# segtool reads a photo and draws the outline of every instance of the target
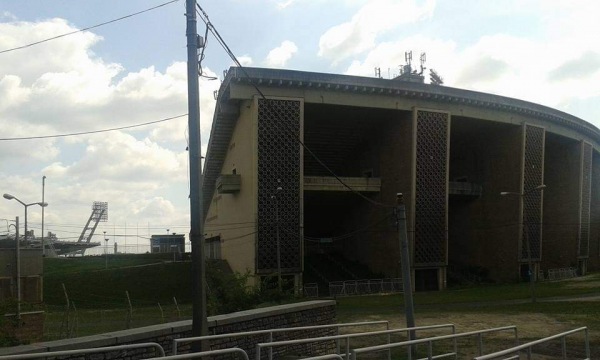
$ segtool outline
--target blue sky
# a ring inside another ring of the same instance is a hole
[[[427,67],[435,69],[445,78],[445,85],[498,94],[535,102],[573,114],[598,126],[600,122],[600,43],[597,39],[600,29],[596,16],[600,7],[595,1],[504,0],[500,1],[452,0],[213,0],[199,2],[226,42],[244,65],[370,76],[374,76],[374,67],[380,67],[383,78],[395,75],[404,61],[404,51],[412,51],[416,64],[419,52],[427,52]],[[0,54],[0,125],[3,138],[50,135],[110,128],[153,121],[187,113],[186,76],[185,0],[180,0],[133,17],[31,47]],[[167,231],[187,232],[189,224],[186,137],[186,117],[129,130],[42,140],[0,141],[0,192],[12,194],[27,202],[41,201],[41,176],[47,176],[46,189],[46,228],[66,240],[76,240],[86,221],[93,201],[109,201],[109,221],[100,225],[97,234],[105,231],[130,251],[140,250],[148,234]],[[0,0],[0,51],[99,24],[166,3],[168,0],[103,0],[69,1]],[[202,144],[207,145],[214,106],[213,93],[220,81],[201,80]],[[222,71],[233,64],[210,34],[203,64],[204,72],[222,78]],[[0,198],[0,219],[23,217],[21,205]],[[30,209],[30,228],[40,235],[41,211]],[[204,24],[198,21],[198,32],[204,35]]]

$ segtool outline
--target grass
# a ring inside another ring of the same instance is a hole
[[[154,257],[152,253],[143,255],[109,256],[107,271],[104,257],[94,257],[59,259],[45,259],[44,294],[47,312],[46,339],[58,339],[65,330],[64,295],[61,284],[65,284],[70,299],[77,306],[77,314],[71,312],[70,322],[73,334],[81,336],[127,328],[127,304],[125,291],[129,292],[133,307],[133,312],[130,326],[135,327],[190,317],[191,311],[191,295],[190,291],[191,273],[190,263],[172,263],[170,258]],[[537,303],[531,303],[529,283],[486,285],[450,289],[439,292],[419,292],[414,295],[416,325],[455,323],[459,332],[515,324],[519,329],[519,336],[523,339],[532,339],[587,325],[597,354],[600,341],[600,302],[579,300],[563,301],[548,301],[553,298],[564,297],[578,298],[593,295],[599,295],[600,273],[576,279],[550,282],[540,282],[536,284]],[[392,328],[404,327],[404,307],[402,294],[347,297],[337,298],[337,322],[346,322],[374,320],[389,320]],[[175,309],[173,301],[174,295],[179,303],[180,312]],[[486,340],[492,345],[506,340]],[[158,303],[163,307],[162,315]]]
[[[182,262],[170,263],[157,256],[136,256],[118,255],[108,257],[108,269],[106,269],[104,257],[90,257],[45,259],[44,294],[44,301],[49,307],[64,306],[66,302],[65,296],[62,286],[64,284],[70,301],[75,303],[78,308],[108,309],[127,306],[126,290],[134,306],[152,306],[158,303],[173,303],[173,296],[181,303],[191,302],[191,290],[189,285],[191,281],[191,267],[189,262]]]

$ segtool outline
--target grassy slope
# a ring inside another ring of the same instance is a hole
[[[175,296],[179,302],[190,302],[191,296],[191,271],[189,262],[170,263],[163,261],[160,257],[139,255],[133,256],[109,256],[107,271],[104,257],[94,257],[51,259],[45,259],[44,296],[45,303],[50,306],[65,306],[65,297],[61,284],[65,285],[70,300],[74,302],[78,308],[107,308],[122,307],[127,303],[125,291],[128,291],[132,302],[134,306],[154,305],[158,302],[167,303],[172,302]]]
[[[93,257],[66,259],[46,259],[44,284],[45,300],[51,317],[53,308],[59,311],[53,328],[47,318],[48,329],[58,334],[61,319],[60,312],[65,300],[60,283],[65,284],[71,300],[75,302],[78,309],[89,309],[81,312],[78,336],[124,328],[124,315],[116,312],[126,309],[125,290],[129,291],[134,308],[134,326],[146,325],[145,321],[150,321],[150,310],[158,318],[154,321],[161,322],[157,305],[159,301],[165,308],[165,317],[172,319],[174,310],[166,308],[175,296],[180,304],[190,303],[190,288],[191,278],[190,263],[169,263],[170,258],[157,258],[145,255],[108,257],[109,270],[105,270],[104,257]],[[508,317],[510,321],[533,314],[542,315],[574,327],[584,325],[589,327],[593,338],[599,338],[600,320],[600,301],[546,302],[549,297],[569,296],[574,297],[599,293],[600,274],[593,274],[585,277],[566,281],[537,283],[536,291],[539,300],[535,305],[530,302],[530,289],[528,283],[489,285],[460,289],[451,289],[441,292],[428,292],[416,293],[414,299],[417,324],[425,317],[436,323],[453,321],[463,316],[470,322],[479,317],[495,316],[499,318]],[[337,315],[339,322],[360,321],[372,319],[396,320],[401,325],[404,311],[402,295],[375,295],[355,297],[338,298]],[[111,312],[115,312],[116,326],[108,324]],[[115,309],[98,314],[96,309]],[[83,329],[89,321],[91,329]],[[183,316],[190,316],[187,310]],[[134,267],[146,264],[155,265]],[[523,324],[517,324],[520,330]],[[56,334],[46,338],[55,338]]]

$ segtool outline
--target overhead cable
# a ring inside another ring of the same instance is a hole
[[[189,114],[183,114],[175,116],[154,121],[138,124],[131,125],[112,128],[82,132],[69,133],[63,134],[50,135],[36,136],[25,137],[5,138],[0,138],[0,141],[26,140],[37,139],[53,138],[83,135],[99,133],[113,131],[126,129],[138,127],[167,121],[183,117]]]
[[[374,205],[387,208],[394,208],[396,205],[382,203],[372,199],[357,191],[348,185],[311,150],[304,143],[295,133],[290,135],[295,138],[302,147],[306,151],[328,172],[343,186],[349,190],[349,191]],[[228,55],[240,69],[246,78],[250,79],[250,77],[235,55],[228,46],[209,19],[207,14],[198,3],[196,5],[199,10],[198,14],[209,30],[212,33]],[[258,93],[262,99],[268,102],[267,98],[257,85],[250,81],[250,83]],[[288,128],[284,130],[291,132]]]
[[[150,8],[115,19],[95,25],[78,30],[56,36],[24,45],[21,46],[0,51],[0,54],[14,51],[23,49],[53,40],[71,35],[82,32],[102,26],[122,20],[156,9],[178,1],[180,0],[173,0]]]

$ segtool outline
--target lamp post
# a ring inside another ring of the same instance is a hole
[[[280,229],[279,218],[278,199],[276,195],[272,195],[271,197],[275,202],[275,210],[276,232],[276,252],[277,262],[278,290],[280,294],[282,292],[282,288],[281,265],[280,242]],[[276,189],[276,194],[282,192],[282,187],[278,186]],[[277,182],[280,182],[279,178]]]
[[[4,196],[3,197],[8,200],[15,200],[17,201],[24,206],[25,210],[25,218],[24,222],[25,236],[24,240],[26,244],[27,242],[28,233],[27,228],[27,211],[28,207],[34,205],[38,205],[42,207],[43,208],[49,205],[45,202],[38,202],[27,204],[26,204],[15,196],[6,193],[2,195]]]
[[[8,200],[15,200],[24,206],[24,216],[25,214],[24,227],[25,234],[24,237],[25,243],[27,244],[28,231],[27,228],[27,213],[28,207],[34,205],[38,205],[42,207],[42,209],[48,205],[47,203],[43,202],[38,202],[27,204],[22,201],[14,196],[6,193],[2,196]],[[17,308],[18,313],[17,317],[20,318],[20,301],[21,297],[20,280],[20,250],[18,234],[18,229],[17,231],[16,239],[16,243],[17,273]]]
[[[44,235],[45,237],[44,228],[44,207],[42,207],[42,214],[41,233],[41,240],[42,254],[43,258],[45,255]],[[42,176],[42,203],[46,202],[45,201],[45,182],[46,176]]]
[[[20,303],[21,299],[20,278],[20,255],[19,232],[19,218],[17,215],[16,219],[15,224],[9,224],[15,227],[15,258],[16,256],[15,265],[15,272],[14,270],[16,280],[15,283],[15,288],[17,295],[17,307],[16,312],[17,322],[17,326],[21,328],[21,308]]]
[[[531,255],[531,247],[529,237],[529,223],[527,218],[523,223],[523,230],[525,243],[527,252],[528,262],[529,278],[531,295],[531,299],[532,303],[536,303],[535,280],[535,274],[532,260]],[[524,202],[524,198],[529,194],[535,191],[542,190],[546,187],[545,183],[521,193],[515,192],[501,192],[500,194],[501,196],[512,195],[516,195],[520,196],[522,202]]]
[[[107,262],[108,264],[107,258],[108,260],[108,243],[109,239],[105,237],[104,239],[105,241],[105,269],[109,268],[108,267]]]

